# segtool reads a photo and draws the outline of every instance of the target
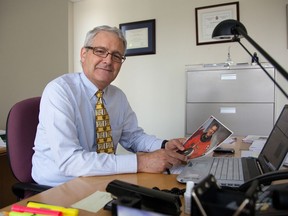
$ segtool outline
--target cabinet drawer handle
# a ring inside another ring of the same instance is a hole
[[[221,80],[236,80],[237,79],[237,75],[235,74],[221,74]]]
[[[231,113],[236,113],[236,108],[234,107],[221,107],[220,110],[221,115],[222,114]]]

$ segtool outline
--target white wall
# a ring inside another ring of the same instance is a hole
[[[12,105],[21,100],[31,97],[40,96],[44,88],[49,81],[60,75],[68,72],[68,0],[0,0],[0,129],[5,129],[7,116]]]
[[[122,67],[120,74],[114,84],[123,89],[138,117],[139,123],[147,132],[166,139],[184,136],[185,132],[185,64],[216,63],[224,62],[227,58],[227,52],[229,45],[231,49],[231,57],[234,62],[250,62],[250,58],[238,43],[227,43],[196,46],[195,19],[195,7],[212,5],[234,1],[204,0],[144,0],[82,0],[74,4],[74,71],[80,71],[79,52],[83,44],[86,32],[96,26],[106,24],[118,27],[120,23],[124,23],[152,19],[156,19],[156,54],[128,57]],[[246,26],[249,35],[267,51],[287,70],[288,64],[286,9],[287,0],[240,0],[240,21]],[[277,105],[277,115],[285,103],[285,99],[280,94]],[[254,49],[243,39],[244,44],[254,53]],[[282,84],[288,92],[287,82],[282,80]],[[265,61],[261,55],[259,61]]]

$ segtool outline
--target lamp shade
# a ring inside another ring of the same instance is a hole
[[[236,20],[230,19],[228,19],[221,22],[217,25],[213,31],[212,36],[212,38],[217,39],[232,39],[236,37],[238,38],[241,37],[241,33],[239,33],[238,28],[242,28],[240,29],[247,34],[247,31],[244,25],[240,22]]]

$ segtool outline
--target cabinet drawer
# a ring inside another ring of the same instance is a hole
[[[274,112],[274,103],[268,103],[267,104],[261,103],[252,103],[248,104],[232,103],[186,103],[186,134],[188,135],[192,133],[197,130],[200,125],[211,115],[215,117],[230,129],[234,132],[234,135],[242,136],[251,135],[268,135],[271,131],[273,126]]]
[[[231,102],[235,103],[240,102],[249,102],[272,103],[274,102],[274,84],[266,74],[259,68],[249,69],[230,69],[203,71],[187,71],[187,102]],[[265,68],[273,78],[274,76],[274,68]]]

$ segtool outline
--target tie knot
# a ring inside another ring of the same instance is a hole
[[[98,90],[96,93],[96,97],[98,98],[102,98],[103,96],[103,91],[102,90]]]

